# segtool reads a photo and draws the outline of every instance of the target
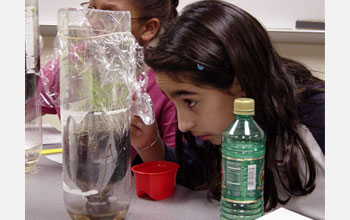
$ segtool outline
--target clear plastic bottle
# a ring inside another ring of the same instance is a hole
[[[42,114],[40,105],[38,99],[40,91],[37,86],[39,81],[40,59],[40,39],[38,17],[38,0],[26,0],[25,3],[25,173],[35,172],[42,148]]]
[[[255,219],[263,215],[264,211],[263,191],[264,187],[264,168],[265,146],[265,136],[264,132],[254,120],[254,100],[249,98],[239,98],[234,100],[234,113],[235,117],[231,124],[223,131],[222,138],[222,168],[221,213],[221,219]]]
[[[127,77],[132,77],[136,68],[135,60],[134,39],[131,34],[130,23],[130,13],[126,11],[115,11],[73,8],[63,8],[58,10],[58,33],[60,80],[60,97],[62,136],[62,160],[63,198],[65,207],[72,220],[122,220],[128,212],[132,194],[130,143],[130,107],[131,87]]]

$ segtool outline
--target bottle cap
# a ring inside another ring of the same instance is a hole
[[[234,101],[234,109],[233,113],[235,114],[244,115],[254,115],[254,103],[255,105],[254,99],[248,98],[236,98]]]

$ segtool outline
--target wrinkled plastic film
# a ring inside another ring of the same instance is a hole
[[[148,83],[148,77],[147,73],[149,70],[149,68],[144,61],[144,53],[143,48],[138,45],[136,49],[136,63],[137,67],[136,76],[136,83],[134,84],[134,88],[132,100],[131,112],[135,115],[139,116],[143,121],[147,125],[153,124],[155,119],[154,109],[153,106],[152,101],[149,95],[146,91]]]
[[[54,42],[54,53],[47,57],[48,62],[43,65],[41,69],[41,76],[42,84],[44,88],[41,95],[41,105],[50,108],[57,108],[65,97],[60,98],[60,89],[59,74],[57,74],[59,67],[59,56],[64,57],[61,62],[76,62],[74,67],[70,64],[70,70],[74,69],[83,74],[74,74],[74,81],[79,81],[79,78],[86,74],[93,66],[95,70],[99,72],[99,80],[102,85],[106,85],[115,82],[123,82],[126,86],[129,94],[132,101],[129,107],[134,115],[140,116],[146,125],[153,124],[155,119],[153,105],[150,97],[146,91],[148,79],[147,72],[149,69],[145,63],[143,57],[143,49],[135,40],[130,31],[130,18],[124,14],[128,12],[106,13],[103,11],[90,9],[78,8],[68,16],[60,14],[58,15],[67,17],[63,19],[58,19],[61,24],[58,24],[59,30]],[[85,91],[85,95],[90,94],[82,83],[81,88]],[[59,71],[67,72],[67,69]],[[89,60],[96,60],[90,63]],[[89,80],[85,78],[85,83]],[[80,58],[81,62],[77,62]]]

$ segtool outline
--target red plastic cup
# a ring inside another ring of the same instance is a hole
[[[166,161],[153,161],[151,162],[147,162],[133,166],[131,169],[134,174],[135,183],[137,196],[141,197],[147,194],[151,199],[156,200],[161,200],[173,195],[176,182],[176,176],[179,165],[175,163]]]

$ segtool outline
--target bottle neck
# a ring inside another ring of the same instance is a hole
[[[235,119],[246,120],[253,119],[254,115],[248,115],[234,114],[235,118]]]

